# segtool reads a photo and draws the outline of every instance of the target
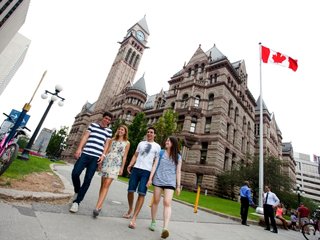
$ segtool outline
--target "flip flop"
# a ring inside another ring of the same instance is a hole
[[[135,229],[136,225],[136,223],[132,222],[130,222],[128,226],[129,228],[134,229]]]
[[[131,218],[131,213],[130,215],[127,211],[126,213],[124,213],[122,217],[127,219]]]

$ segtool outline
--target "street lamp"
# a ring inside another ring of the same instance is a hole
[[[302,186],[300,184],[296,184],[296,189],[295,190],[297,194],[298,198],[298,208],[301,202],[301,195],[305,194],[304,193],[303,189],[302,191]]]
[[[59,99],[61,99],[58,104],[59,106],[63,106],[65,98],[64,98],[58,95],[62,91],[62,87],[60,85],[56,85],[55,88],[55,92],[53,93],[49,91],[45,90],[45,94],[44,92],[41,96],[43,99],[47,99],[48,98],[48,94],[51,94],[52,95],[47,108],[46,109],[37,127],[29,141],[27,145],[24,149],[22,153],[19,157],[19,159],[28,160],[29,160],[29,153],[37,135],[53,103]]]

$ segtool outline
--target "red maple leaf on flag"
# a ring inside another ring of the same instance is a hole
[[[285,59],[286,61],[286,56],[282,55],[281,53],[277,52],[277,54],[272,55],[272,60],[273,58],[274,63],[282,63]]]

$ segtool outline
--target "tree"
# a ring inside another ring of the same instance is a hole
[[[58,158],[61,156],[61,152],[64,150],[65,144],[66,141],[69,128],[70,127],[64,126],[59,129],[61,130],[55,130],[52,135],[46,150],[47,155],[52,158]]]
[[[163,148],[167,138],[177,131],[177,123],[176,125],[177,120],[177,113],[172,110],[173,109],[168,109],[158,120],[154,125],[154,126],[156,130],[156,142],[158,142]]]
[[[116,121],[112,123],[111,130],[112,128],[113,136],[116,132],[116,131],[120,125],[126,125],[125,122],[125,120],[123,119],[117,119]]]
[[[235,166],[231,171],[227,171],[219,175],[217,181],[217,186],[216,190],[219,195],[225,197],[232,198],[232,193],[234,193],[234,187],[240,187],[244,180],[248,180],[251,186],[253,197],[254,202],[258,203],[259,185],[259,161],[258,156],[254,156],[252,163],[246,166],[240,164]],[[267,156],[264,160],[264,184],[271,186],[273,192],[275,192],[281,201],[285,203],[286,207],[292,207],[292,201],[289,201],[293,195],[292,188],[293,190],[293,182],[289,176],[285,174],[283,174],[281,170],[282,166],[282,161],[279,159],[271,156]]]
[[[22,149],[26,148],[27,145],[29,141],[29,137],[25,136],[20,136],[17,142],[17,145],[18,143],[20,149]]]
[[[127,167],[131,159],[134,154],[137,147],[140,141],[143,140],[147,130],[147,120],[145,117],[145,113],[141,112],[137,114],[133,120],[131,125],[129,125],[128,130],[129,139],[130,143],[130,148],[128,153],[123,175],[127,175]]]

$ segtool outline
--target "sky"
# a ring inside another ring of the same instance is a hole
[[[318,78],[318,65],[317,56],[320,52],[320,37],[317,30],[320,19],[315,1],[307,2],[295,0],[241,1],[236,0],[222,1],[205,0],[193,1],[189,0],[179,1],[166,0],[158,1],[138,0],[134,1],[124,0],[113,1],[93,0],[89,1],[63,0],[49,1],[31,0],[26,20],[19,32],[29,39],[31,43],[24,62],[0,97],[0,111],[8,113],[13,109],[21,111],[25,103],[29,102],[44,72],[48,71],[31,103],[30,118],[27,126],[34,131],[49,103],[41,98],[41,94],[46,90],[53,92],[58,83],[64,90],[59,94],[66,99],[63,107],[59,107],[57,103],[53,105],[42,127],[58,129],[62,126],[72,126],[75,117],[87,101],[91,103],[96,102],[105,81],[123,38],[127,34],[127,30],[145,16],[150,32],[147,45],[151,48],[145,50],[136,76],[135,81],[145,74],[147,94],[151,95],[158,93],[161,89],[168,90],[170,78],[187,63],[200,45],[205,52],[215,45],[231,62],[244,59],[248,75],[248,87],[255,99],[259,98],[261,85],[264,101],[270,113],[274,113],[276,121],[282,133],[283,142],[292,142],[294,152],[320,155],[320,144],[318,140],[320,135],[318,89],[320,85]],[[298,60],[299,69],[295,72],[287,68],[271,64],[262,64],[260,69],[259,41],[267,47]],[[0,115],[0,123],[5,119],[4,115]]]

